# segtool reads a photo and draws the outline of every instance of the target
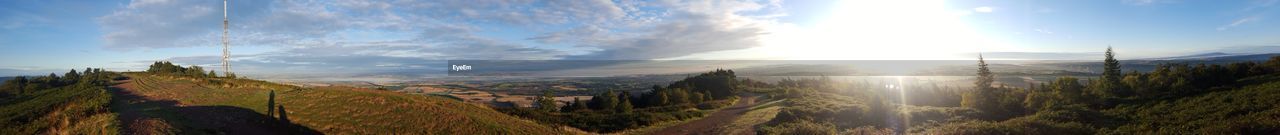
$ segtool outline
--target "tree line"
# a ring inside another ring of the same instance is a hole
[[[1096,109],[1110,108],[1123,103],[1174,98],[1230,89],[1237,80],[1262,75],[1273,74],[1280,70],[1280,56],[1273,57],[1266,61],[1260,63],[1251,61],[1217,65],[1198,64],[1191,66],[1186,63],[1165,63],[1159,64],[1150,72],[1145,73],[1134,71],[1123,73],[1119,61],[1115,59],[1113,50],[1109,47],[1105,53],[1103,74],[1095,79],[1089,79],[1083,80],[1072,77],[1060,77],[1051,82],[1035,84],[1025,88],[1017,88],[993,85],[994,77],[986,66],[985,61],[979,59],[978,77],[973,90],[965,94],[962,103],[964,107],[969,107],[991,113],[994,119],[1005,118],[1047,110],[1062,109],[1074,106]]]
[[[562,106],[557,106],[552,90],[546,90],[534,100],[534,108],[517,108],[499,109],[506,113],[533,119],[543,123],[555,125],[566,125],[593,132],[611,132],[651,125],[657,123],[668,121],[680,120],[703,116],[706,110],[718,108],[731,105],[736,96],[740,83],[747,80],[738,80],[732,70],[720,69],[703,73],[674,82],[667,86],[653,85],[652,90],[642,93],[632,93],[628,91],[620,91],[608,90],[602,93],[594,95],[590,100],[583,100],[576,98]]]
[[[188,67],[183,67],[172,63],[168,61],[157,61],[150,65],[149,67],[145,72],[158,75],[183,76],[187,77],[202,78],[219,78],[218,74],[213,70],[208,70],[207,72],[202,67],[193,65]],[[237,78],[236,73],[229,73],[220,77],[225,78]]]
[[[77,84],[97,86],[98,85],[106,85],[113,74],[110,74],[100,68],[87,68],[80,72],[74,69],[72,69],[60,76],[54,73],[44,76],[17,76],[12,79],[4,81],[0,86],[0,97],[19,95],[35,92],[41,90]]]

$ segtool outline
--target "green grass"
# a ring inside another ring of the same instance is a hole
[[[1280,132],[1280,103],[1280,81],[1270,80],[1268,81],[1255,81],[1242,87],[1177,98],[1146,101],[1132,104],[1126,104],[1113,108],[1099,111],[1077,106],[1066,109],[1041,112],[1004,121],[990,121],[968,120],[952,122],[928,128],[927,131],[912,133],[927,134],[1096,134],[1274,134]]]
[[[327,87],[303,88],[254,80],[217,78],[207,79],[192,79],[156,76],[140,73],[128,73],[141,92],[148,96],[176,100],[189,106],[232,106],[250,109],[265,115],[267,110],[267,101],[270,90],[276,90],[276,103],[285,107],[292,122],[326,134],[563,134],[559,130],[537,124],[533,122],[506,115],[489,108],[440,97],[404,94],[392,92],[346,87]]]
[[[118,124],[114,121],[115,114],[108,111],[107,106],[112,97],[101,86],[82,86],[73,85],[42,90],[17,98],[7,99],[0,104],[0,134],[113,134],[120,129]]]

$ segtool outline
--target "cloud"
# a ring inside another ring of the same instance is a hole
[[[972,9],[976,12],[985,13],[993,12],[993,8],[991,7],[987,7],[983,6],[985,7],[980,7]]]
[[[157,0],[135,0],[121,9],[96,19],[106,33],[103,37],[106,48],[119,50],[130,49],[144,49],[197,46],[202,45],[214,45],[209,42],[199,42],[202,35],[212,35],[216,32],[221,35],[221,17],[220,13],[222,3],[217,1],[179,1]],[[229,17],[238,19],[259,14],[266,9],[267,1],[248,1],[232,3],[229,7],[236,12]]]
[[[719,51],[745,49],[759,46],[758,38],[768,33],[763,25],[770,25],[771,18],[765,18],[761,16],[770,16],[774,13],[763,13],[759,16],[755,16],[743,13],[757,11],[773,11],[769,8],[777,8],[777,3],[761,3],[746,1],[701,1],[681,2],[663,1],[655,3],[648,3],[647,6],[662,6],[668,9],[660,12],[666,16],[659,16],[661,21],[615,25],[589,25],[566,31],[543,34],[529,39],[542,42],[565,43],[597,49],[586,54],[565,57],[568,59],[653,59],[677,57],[700,53]]]
[[[599,0],[577,1],[560,0],[540,1],[518,0],[432,1],[382,0],[360,1],[278,0],[231,2],[231,40],[233,46],[253,45],[268,46],[277,49],[257,54],[234,54],[232,61],[233,70],[250,74],[296,74],[341,72],[362,73],[396,73],[430,69],[432,63],[445,60],[526,60],[581,59],[652,59],[676,57],[709,52],[744,49],[759,46],[758,37],[770,33],[766,26],[777,25],[773,18],[778,16],[779,1],[749,1],[729,0],[707,1],[665,1]],[[212,1],[135,0],[107,15],[96,18],[105,33],[102,37],[106,48],[116,50],[160,49],[219,45],[221,36],[220,3]],[[216,67],[220,62],[217,56],[179,56],[167,59],[179,63]],[[351,32],[356,31],[400,36],[382,36]],[[150,62],[132,62],[146,64]]]
[[[1247,17],[1239,19],[1236,20],[1231,23],[1221,26],[1219,26],[1216,30],[1220,31],[1224,31],[1242,24],[1258,21],[1261,18],[1258,16],[1249,16],[1251,17]]]
[[[1178,0],[1120,0],[1121,2],[1122,3],[1132,5],[1148,5],[1163,4],[1167,4],[1178,3]]]

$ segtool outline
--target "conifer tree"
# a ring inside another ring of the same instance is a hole
[[[974,89],[962,96],[961,106],[973,108],[989,113],[996,114],[991,116],[997,116],[1004,113],[999,108],[997,96],[992,85],[994,81],[994,74],[990,71],[981,54],[979,54],[979,58],[977,76]]]
[[[620,103],[619,101],[618,109],[617,111],[621,113],[629,113],[633,110],[633,106],[631,102],[630,98],[626,97],[620,97],[618,98],[622,101]]]
[[[616,92],[612,90],[610,90],[602,95],[595,97],[596,98],[601,98],[602,103],[598,104],[601,106],[600,110],[615,110],[620,101],[618,100]]]
[[[1114,58],[1114,53],[1111,47],[1108,47],[1105,53],[1104,65],[1104,69],[1099,81],[1096,82],[1090,81],[1091,93],[1100,97],[1107,98],[1125,96],[1129,94],[1128,90],[1123,87],[1122,78],[1122,73],[1119,61]]]

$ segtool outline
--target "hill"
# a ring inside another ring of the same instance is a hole
[[[124,73],[129,79],[119,85],[114,93],[126,101],[113,104],[113,109],[121,113],[122,119],[135,119],[123,123],[131,133],[159,132],[164,133],[208,133],[212,134],[229,133],[314,133],[339,134],[559,134],[557,130],[528,121],[502,114],[489,108],[438,97],[420,96],[373,90],[345,87],[325,87],[303,88],[249,79],[181,77],[157,75],[149,73]],[[167,103],[172,105],[158,105],[149,102]],[[268,102],[275,102],[274,108],[269,108]],[[238,127],[234,125],[252,125],[252,127]],[[271,123],[276,119],[282,124]]]
[[[121,128],[116,122],[117,114],[107,110],[108,103],[113,97],[104,90],[108,80],[118,75],[111,72],[102,72],[99,68],[82,72],[72,70],[61,77],[53,74],[46,76],[20,77],[4,81],[0,88],[0,134],[106,134],[117,133]]]

